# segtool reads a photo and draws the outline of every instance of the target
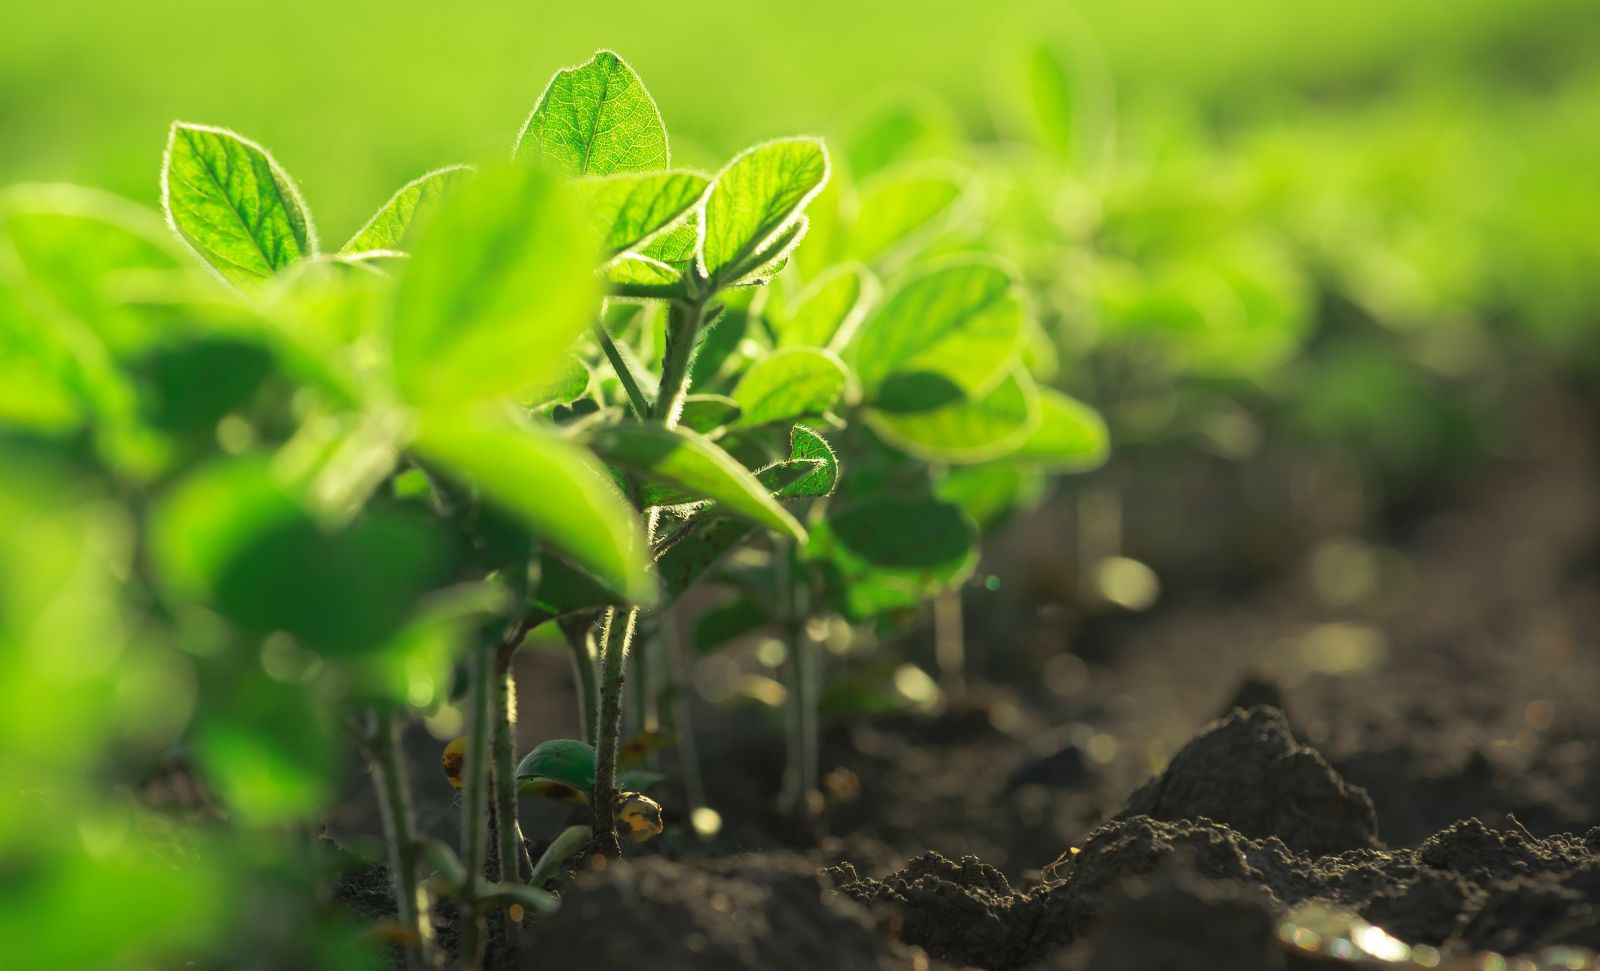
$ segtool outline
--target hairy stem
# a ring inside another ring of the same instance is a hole
[[[626,658],[641,612],[636,608],[623,612],[608,609],[602,623],[602,650],[599,689],[599,715],[596,725],[596,772],[590,807],[593,815],[593,839],[590,852],[617,858],[620,853],[611,806],[616,790],[616,767],[622,719],[622,700]],[[705,301],[677,301],[670,307],[658,395],[651,412],[651,419],[669,428],[676,425],[690,381],[690,372],[699,335],[706,318]],[[646,541],[653,545],[661,516],[654,509],[646,515]]]
[[[432,966],[433,931],[418,879],[418,861],[414,815],[406,766],[401,747],[401,722],[394,712],[381,708],[373,713],[368,749],[370,769],[379,803],[400,924],[414,941],[407,944],[408,962],[411,966]]]
[[[611,807],[616,792],[615,777],[622,718],[622,697],[626,658],[639,612],[635,610],[620,611],[608,610],[602,624],[600,641],[602,645],[599,710],[596,744],[596,775],[591,800],[593,842],[590,852],[615,858],[620,856],[620,844],[617,839]]]
[[[596,322],[594,328],[596,337],[608,360],[611,364],[628,397],[631,409],[636,417],[642,419],[650,415],[650,404],[626,359],[622,355],[610,334],[600,322]]]

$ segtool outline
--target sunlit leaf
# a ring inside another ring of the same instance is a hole
[[[408,249],[415,234],[450,191],[471,177],[474,170],[469,166],[459,165],[438,169],[421,176],[399,189],[340,250],[340,254],[354,254],[375,251],[403,251]]]
[[[604,253],[610,256],[635,247],[676,220],[692,207],[704,193],[710,181],[706,176],[691,172],[624,174],[580,180],[577,184],[580,199]]]
[[[730,394],[740,407],[742,413],[733,427],[753,427],[826,414],[844,397],[850,382],[849,372],[837,356],[829,352],[810,348],[788,348],[764,357],[746,370]]]
[[[725,282],[738,279],[760,267],[758,257],[801,216],[807,203],[822,189],[828,178],[828,158],[822,142],[814,139],[799,138],[770,141],[739,154],[717,175],[705,199],[702,214],[704,224],[698,257],[699,268],[706,277]]]
[[[599,307],[595,252],[584,218],[567,188],[555,177],[534,165],[485,172],[452,194],[430,222],[401,278],[395,300],[393,342],[394,369],[401,389],[413,402],[449,404],[526,391],[540,385],[565,366],[563,352],[590,326]]]
[[[629,422],[597,427],[588,434],[588,444],[604,459],[656,482],[680,489],[692,496],[716,501],[721,509],[796,538],[804,537],[804,530],[747,469],[709,440],[687,429]]]
[[[862,322],[848,356],[870,399],[892,375],[936,374],[967,392],[980,391],[992,384],[1015,361],[1024,333],[1026,310],[1011,274],[990,262],[966,261],[943,266],[916,277],[889,296],[883,306]]]
[[[576,176],[657,170],[670,167],[667,133],[656,104],[636,74],[617,54],[603,49],[583,64],[556,72],[522,130],[515,149],[519,158],[541,159],[567,175]]]
[[[952,165],[919,165],[882,174],[862,187],[858,210],[849,238],[847,256],[863,262],[877,264],[916,251],[953,223],[965,206],[972,180],[968,174]]]
[[[959,463],[985,461],[1012,453],[1026,441],[1039,421],[1038,391],[1024,371],[1016,370],[987,392],[971,399],[949,385],[947,403],[924,407],[935,395],[921,387],[905,395],[906,407],[878,407],[869,414],[870,424],[884,439],[901,449],[928,460]]]
[[[469,480],[487,497],[519,516],[542,542],[546,542],[636,603],[649,604],[656,600],[656,587],[649,571],[642,528],[637,515],[588,453],[537,425],[515,422],[492,412],[473,412],[469,414],[425,414],[415,447],[453,475]]]
[[[1104,419],[1092,408],[1054,389],[1044,388],[1039,391],[1039,419],[1032,431],[1007,458],[1032,463],[1054,472],[1084,471],[1104,464],[1109,451],[1109,438]]]
[[[289,176],[263,147],[226,129],[176,122],[171,129],[162,176],[163,204],[175,229],[222,277],[241,287],[254,287],[285,268],[317,252],[316,234],[307,208]]]
[[[830,269],[795,297],[793,308],[769,313],[768,319],[779,348],[795,346],[838,349],[848,341],[878,293],[878,282],[865,268],[857,265],[842,265]]]

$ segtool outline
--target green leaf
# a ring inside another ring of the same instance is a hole
[[[489,412],[422,414],[415,448],[455,476],[473,482],[485,496],[519,516],[537,536],[637,604],[653,604],[657,598],[656,585],[649,571],[645,540],[638,516],[589,454],[543,428]]]
[[[889,443],[906,452],[927,460],[960,463],[985,461],[1013,453],[1027,439],[1039,422],[1038,392],[1031,379],[1019,368],[977,399],[954,394],[945,403],[929,408],[920,407],[904,409],[875,408],[868,415],[869,424]],[[906,396],[914,400],[926,397],[920,393]]]
[[[579,196],[606,256],[612,256],[635,247],[679,218],[701,198],[710,182],[709,177],[693,172],[625,174],[580,180],[577,184]]]
[[[676,299],[687,295],[685,280],[680,272],[670,265],[639,253],[625,253],[604,267],[604,278],[608,291],[619,298]]]
[[[706,195],[702,211],[703,230],[696,264],[704,277],[724,283],[734,281],[761,267],[760,258],[801,215],[806,205],[826,184],[829,170],[827,153],[820,139],[798,138],[778,140],[754,147],[735,157],[717,176]]]
[[[563,783],[585,794],[593,787],[596,769],[596,755],[593,747],[584,741],[572,739],[549,739],[538,744],[521,759],[513,773],[520,785],[528,781],[539,779]]]
[[[969,394],[991,386],[1013,363],[1021,346],[1027,313],[1011,274],[990,262],[972,261],[950,264],[915,277],[890,296],[884,305],[860,326],[849,356],[868,396],[873,397],[892,375],[937,374]]]
[[[560,908],[560,898],[549,892],[526,884],[507,882],[492,882],[484,885],[478,892],[478,902],[494,906],[505,906],[518,905],[539,916],[549,916]]]
[[[797,296],[793,310],[770,313],[768,319],[779,348],[796,346],[837,349],[848,343],[871,303],[876,299],[879,287],[876,279],[864,267],[857,265],[841,265],[829,269]]]
[[[393,342],[394,370],[401,389],[413,403],[450,404],[527,391],[550,379],[564,364],[563,352],[589,327],[599,309],[595,251],[584,220],[569,191],[556,177],[533,165],[486,172],[463,187],[440,207],[400,280],[395,300]]]
[[[930,242],[953,223],[965,208],[971,177],[954,165],[937,164],[916,166],[882,175],[864,186],[846,252],[848,257],[868,263],[887,262],[913,253]]]
[[[127,304],[126,286],[142,277],[175,272],[191,263],[188,254],[154,212],[105,192],[68,185],[21,185],[0,193],[0,236],[32,290],[62,312],[70,315],[115,351],[125,351],[166,335],[152,332],[148,319]]]
[[[850,383],[848,368],[831,352],[807,348],[789,348],[780,350],[757,362],[746,371],[730,395],[740,406],[742,414],[732,427],[745,428],[784,422],[828,413],[845,395]]]
[[[1104,420],[1095,409],[1054,389],[1044,388],[1039,391],[1040,418],[1033,430],[1007,458],[1013,460],[1036,464],[1051,472],[1078,472],[1096,468],[1105,462],[1109,453],[1109,436]]]
[[[656,561],[656,567],[663,586],[663,607],[670,605],[723,558],[729,552],[749,537],[755,529],[748,522],[724,517],[712,510],[702,514],[671,537]]]
[[[802,540],[805,531],[746,468],[703,436],[686,429],[628,422],[591,429],[588,444],[605,460],[656,482],[683,490],[693,496],[715,500],[722,510]]]
[[[963,581],[977,565],[976,528],[956,506],[929,497],[880,495],[832,505],[813,527],[807,555],[829,567],[830,584],[853,619],[869,616],[886,607],[907,605]]]
[[[377,212],[338,252],[345,255],[378,251],[404,251],[409,247],[413,237],[451,190],[471,177],[474,171],[470,166],[456,165],[435,170],[416,179],[399,189]]]
[[[247,825],[271,827],[309,818],[327,805],[336,792],[335,784],[340,760],[330,719],[315,704],[315,694],[302,685],[285,683],[269,677],[257,666],[244,666],[230,677],[231,683],[207,683],[203,709],[193,730],[193,752],[203,776],[238,821]]]
[[[1043,473],[1034,467],[1004,462],[991,462],[968,465],[951,466],[942,472],[935,487],[935,493],[939,499],[955,504],[984,531],[998,524],[1019,507],[1032,504],[1039,498],[1044,484]]]
[[[226,129],[176,122],[171,129],[162,176],[162,202],[173,227],[217,273],[241,288],[254,287],[295,262],[317,253],[317,240],[309,212],[289,176],[263,147]]]
[[[244,630],[258,634],[283,631],[305,648],[332,655],[358,654],[383,648],[403,623],[417,599],[446,580],[447,548],[431,521],[388,507],[373,508],[345,527],[330,531],[315,521],[303,504],[274,479],[264,460],[237,459],[207,467],[180,485],[160,505],[153,527],[152,554],[170,592],[187,599],[202,599]]]
[[[546,551],[540,555],[538,583],[530,598],[531,611],[550,619],[621,604],[618,596],[599,582],[564,560]]]
[[[733,286],[752,287],[767,283],[785,268],[794,252],[806,235],[810,225],[807,217],[801,216],[771,240],[769,244],[750,260],[750,271],[736,275]]]
[[[826,440],[805,426],[795,425],[791,432],[791,458],[762,470],[756,476],[772,489],[776,498],[789,499],[826,496],[832,494],[838,482],[840,471],[835,452]],[[804,469],[803,473],[791,478],[787,473]],[[777,481],[779,469],[785,470],[781,484]]]
[[[771,619],[766,609],[748,596],[740,595],[726,603],[710,609],[698,618],[693,628],[693,644],[697,652],[705,654],[771,623]]]
[[[515,156],[544,160],[568,176],[578,176],[668,169],[670,160],[667,133],[656,104],[636,74],[617,54],[603,49],[583,64],[556,72],[524,126],[514,151]]]
[[[742,412],[738,403],[726,395],[686,395],[679,418],[679,425],[702,434],[710,434],[735,422]]]
[[[524,393],[520,400],[522,404],[532,407],[555,403],[568,403],[584,396],[588,390],[591,380],[591,374],[586,364],[576,356],[569,353],[561,355],[559,369],[538,386]]]
[[[1078,170],[1089,170],[1108,159],[1116,113],[1111,75],[1100,52],[1080,28],[1066,25],[1052,31],[1055,43],[1064,43],[1064,51],[1030,37],[1021,48],[1004,59],[1008,85],[1015,93],[1005,106],[1011,110],[1001,113],[1000,121]]]
[[[944,102],[930,94],[902,96],[879,107],[851,132],[844,152],[851,174],[858,179],[865,179],[898,163],[935,157],[943,157],[962,148],[959,122]]]

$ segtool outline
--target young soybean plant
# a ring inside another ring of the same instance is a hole
[[[573,189],[542,165],[507,166],[471,175],[459,168],[432,173],[404,188],[338,254],[322,254],[308,210],[282,168],[258,145],[222,129],[175,124],[163,175],[163,194],[171,225],[215,272],[261,314],[266,337],[305,381],[298,430],[273,461],[301,485],[295,498],[326,531],[366,523],[368,506],[395,502],[428,508],[453,551],[453,580],[500,592],[501,608],[476,623],[475,643],[466,649],[470,708],[460,857],[428,848],[466,912],[460,953],[471,964],[482,944],[481,919],[490,909],[513,901],[539,913],[553,900],[517,882],[519,847],[514,811],[498,814],[497,883],[484,883],[489,792],[514,806],[506,677],[509,656],[527,630],[522,609],[538,550],[557,550],[633,605],[658,599],[644,529],[593,453],[535,413],[544,405],[582,395],[586,375],[574,392],[568,347],[592,326],[601,302],[601,242]],[[401,918],[423,962],[432,948],[419,878],[420,857],[397,740],[405,709],[390,702],[375,707],[353,727],[374,762]],[[369,588],[394,572],[396,551],[373,539],[331,560],[349,566],[346,576],[313,569],[329,590],[288,589],[321,603],[343,582]],[[499,781],[490,787],[490,737],[501,743]],[[293,618],[296,606],[270,599],[256,606],[270,624],[274,605]],[[398,616],[416,594],[386,605]]]
[[[1039,330],[1014,274],[983,252],[951,243],[952,233],[977,204],[963,200],[962,180],[945,164],[933,169],[913,161],[875,174],[858,200],[841,191],[822,242],[807,251],[806,265],[821,268],[809,284],[772,295],[750,337],[767,348],[728,391],[735,401],[745,400],[777,361],[807,355],[835,360],[853,391],[845,403],[839,447],[848,471],[835,494],[813,510],[808,544],[779,548],[766,563],[747,561],[718,574],[740,594],[701,619],[695,640],[702,651],[764,626],[781,632],[788,666],[790,762],[783,802],[794,813],[810,812],[816,800],[817,656],[807,633],[811,619],[837,614],[857,623],[906,614],[931,597],[957,598],[956,589],[976,567],[978,530],[1037,492],[1028,487],[1048,472],[1080,471],[1104,461],[1105,427],[1093,410],[1038,382],[1050,360],[1029,351]],[[891,277],[887,297],[880,298],[875,270]],[[940,246],[953,251],[933,258],[918,255]],[[830,259],[853,257],[861,261],[829,266]]]
[[[665,309],[659,370],[652,374],[636,364],[639,354],[619,312],[595,320],[594,337],[625,396],[625,408],[607,408],[573,426],[575,435],[615,468],[640,512],[640,525],[663,582],[663,603],[671,603],[719,557],[761,527],[792,542],[804,542],[805,531],[781,502],[828,492],[837,474],[830,448],[816,434],[787,424],[808,409],[776,402],[744,427],[777,434],[783,448],[770,460],[747,467],[714,440],[740,421],[739,411],[690,399],[701,344],[715,342],[720,319],[748,301],[748,292],[780,270],[807,230],[806,207],[828,182],[829,160],[821,141],[805,138],[779,139],[740,152],[715,176],[670,171],[668,136],[656,107],[636,75],[617,56],[603,50],[588,62],[557,74],[517,139],[517,157],[556,166],[573,178],[608,260],[602,275],[613,298],[654,303]],[[533,601],[538,620],[593,617],[601,652],[593,704],[595,765],[590,803],[595,813],[592,852],[616,854],[613,813],[621,725],[624,663],[640,622],[641,612],[547,557]]]

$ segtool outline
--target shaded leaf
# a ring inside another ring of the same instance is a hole
[[[695,650],[700,653],[706,653],[721,647],[769,624],[771,620],[765,608],[747,596],[742,595],[707,611],[698,618],[693,628],[693,642]]]
[[[679,425],[703,434],[709,434],[734,422],[741,414],[740,404],[730,397],[723,395],[702,394],[686,396],[679,417]]]

